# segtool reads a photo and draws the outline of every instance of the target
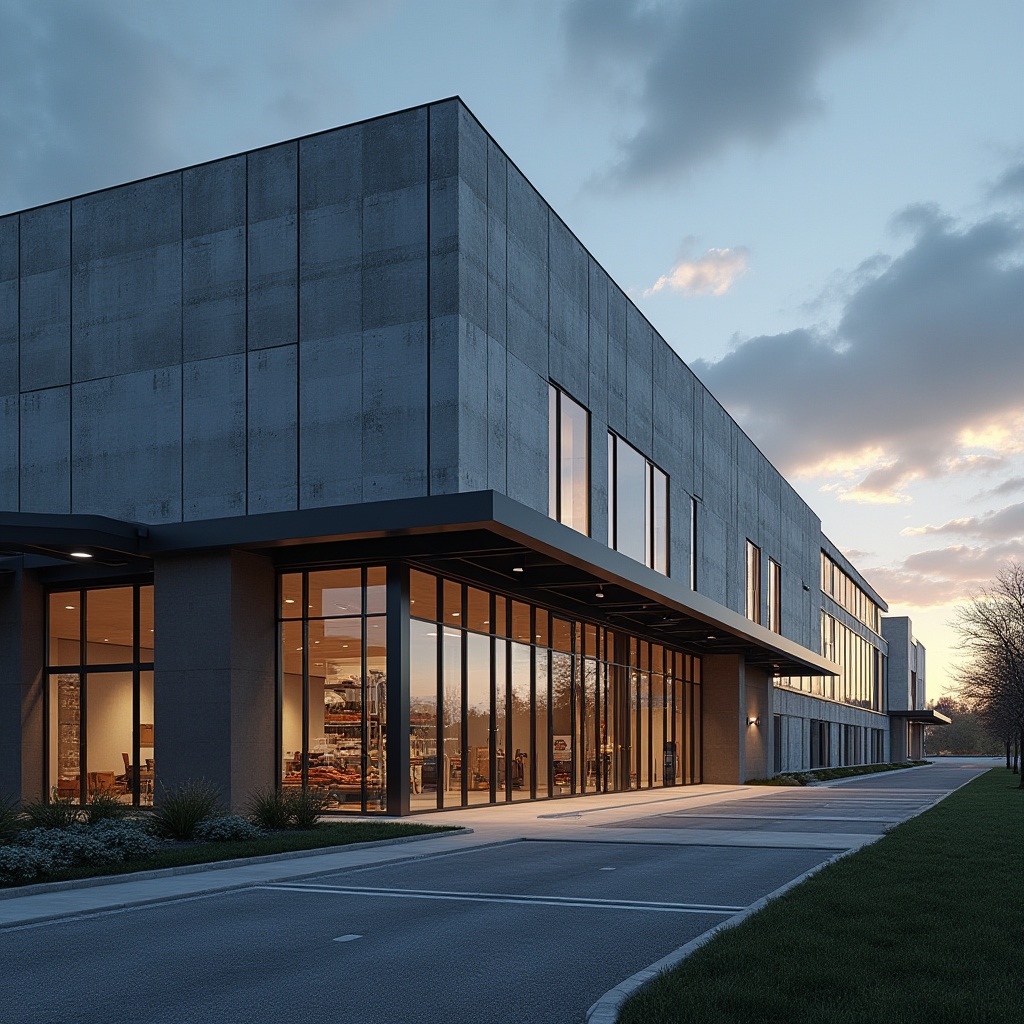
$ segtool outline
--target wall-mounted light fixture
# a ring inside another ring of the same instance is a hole
[[[759,717],[754,717],[752,718],[748,718],[747,723],[748,727],[759,727],[761,723]]]

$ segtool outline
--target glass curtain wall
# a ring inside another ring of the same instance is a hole
[[[287,573],[280,577],[279,614],[279,680],[281,755],[281,782],[284,789],[305,788],[322,793],[328,811],[381,812],[386,806],[387,681],[386,676],[386,582],[384,567],[356,568]],[[425,723],[437,709],[413,702]],[[415,747],[418,728],[412,728],[409,742]],[[411,637],[414,646],[421,638]]]
[[[48,595],[47,697],[47,772],[49,796],[85,805],[98,793],[112,795],[122,802],[137,805],[152,805],[155,773],[153,694],[153,585],[130,585],[116,587],[64,590]]]
[[[572,622],[541,608],[413,569],[410,574],[410,707],[411,809],[418,810],[700,782],[700,658],[587,623]]]

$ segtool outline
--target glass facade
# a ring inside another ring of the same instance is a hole
[[[592,624],[570,620],[548,610],[414,569],[410,575],[410,698],[411,809],[420,810],[700,782],[700,658]]]
[[[386,797],[387,685],[386,648],[386,581],[384,567],[369,567],[288,573],[281,576],[279,591],[279,684],[281,756],[281,784],[285,789],[305,787],[323,794],[327,810],[383,811]]]
[[[880,635],[882,609],[826,553],[821,551],[821,590],[838,604],[875,633]]]
[[[47,785],[49,796],[85,804],[97,793],[112,795],[124,803],[152,805],[155,774],[154,747],[153,653],[154,633],[152,584],[65,590],[49,593],[47,600],[46,722]]]

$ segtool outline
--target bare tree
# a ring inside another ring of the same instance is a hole
[[[997,574],[994,580],[958,609],[955,621],[964,658],[958,674],[962,695],[973,703],[993,731],[1008,743],[1012,738],[1014,747],[1019,751],[1024,740],[1024,565],[1011,560]],[[1019,786],[1024,789],[1024,772]]]

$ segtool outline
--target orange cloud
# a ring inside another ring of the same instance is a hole
[[[711,248],[696,260],[683,260],[676,264],[668,275],[663,275],[649,288],[643,291],[643,297],[649,297],[667,288],[688,295],[721,295],[728,291],[734,282],[747,271],[748,250],[742,247],[732,248]]]

